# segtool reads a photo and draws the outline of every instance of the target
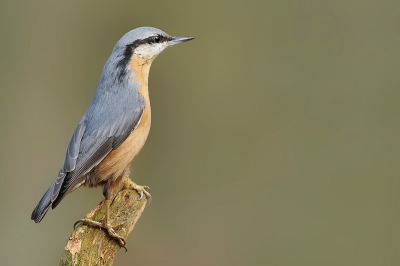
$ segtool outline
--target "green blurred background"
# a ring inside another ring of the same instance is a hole
[[[111,1],[107,3],[96,1],[1,1],[0,6],[0,137],[0,214],[0,256],[2,265],[57,265],[74,222],[83,217],[102,198],[101,189],[81,188],[69,196],[38,225],[29,219],[31,212],[47,188],[56,177],[72,133],[91,100],[103,66],[117,40],[129,30],[141,26],[155,26],[172,35],[191,35],[197,37],[194,41],[169,49],[156,59],[152,67],[149,83],[153,117],[151,133],[144,149],[132,168],[132,180],[152,188],[153,203],[145,212],[128,240],[128,253],[119,252],[115,265],[361,265],[400,265],[399,126],[400,1],[306,1],[271,0],[261,1]]]

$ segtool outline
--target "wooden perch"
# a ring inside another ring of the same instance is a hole
[[[91,266],[94,265],[112,265],[115,255],[120,249],[120,245],[113,239],[109,237],[106,231],[99,228],[91,227],[84,225],[78,225],[69,237],[63,254],[60,261],[60,266],[83,265]],[[115,232],[126,239],[133,229],[144,210],[147,202],[146,196],[138,202],[139,196],[136,191],[125,189],[118,193],[110,207],[110,222],[112,226],[121,225],[115,229]],[[102,208],[103,202],[102,200],[95,208],[86,215],[87,218],[97,221],[101,221],[105,214],[105,208]]]

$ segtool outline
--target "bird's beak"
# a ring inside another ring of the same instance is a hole
[[[194,37],[184,36],[172,36],[170,41],[168,41],[169,46],[170,46],[181,43],[189,41],[194,39]]]

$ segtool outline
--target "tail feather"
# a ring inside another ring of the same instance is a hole
[[[31,219],[38,223],[42,220],[45,215],[50,207],[52,203],[52,195],[54,190],[55,184],[56,183],[52,183],[52,184],[48,190],[46,192],[36,207],[33,211],[31,217]]]

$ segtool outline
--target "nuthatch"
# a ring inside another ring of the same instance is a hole
[[[193,37],[173,37],[158,29],[150,27],[141,27],[126,33],[116,44],[102,71],[96,91],[92,100],[76,129],[67,148],[65,159],[58,174],[58,178],[53,182],[32,213],[31,219],[38,223],[43,219],[50,206],[54,209],[66,195],[81,186],[93,187],[102,186],[105,199],[105,217],[101,222],[85,219],[77,221],[88,225],[104,228],[110,236],[117,240],[123,248],[126,244],[125,240],[116,234],[109,222],[109,212],[110,202],[121,189],[135,189],[140,195],[140,199],[145,195],[150,202],[151,197],[147,186],[141,186],[134,183],[129,177],[131,164],[134,160],[144,145],[149,133],[151,121],[151,112],[148,88],[148,79],[151,63],[167,47],[194,39]]]

